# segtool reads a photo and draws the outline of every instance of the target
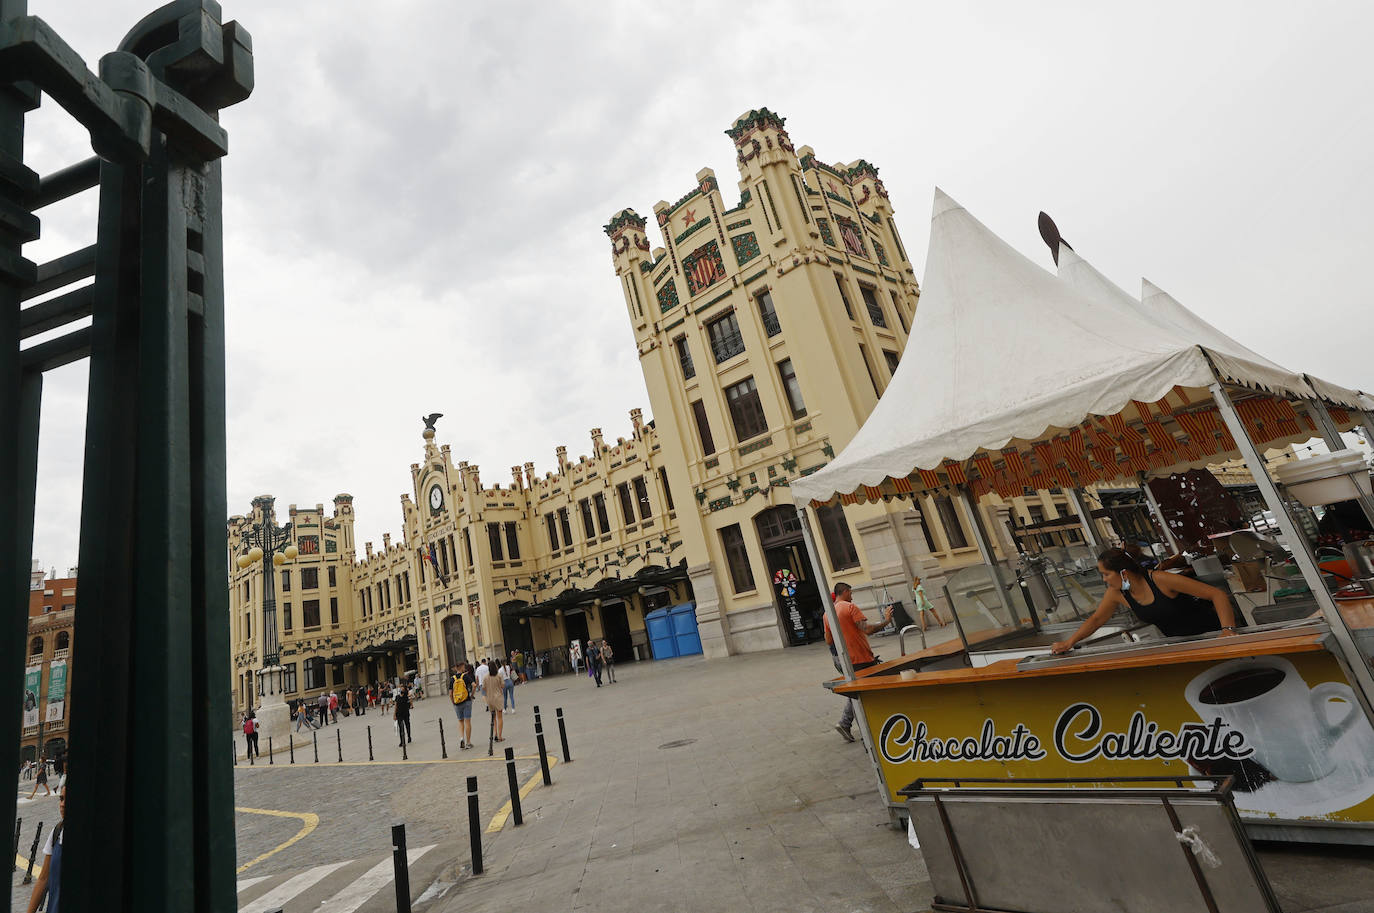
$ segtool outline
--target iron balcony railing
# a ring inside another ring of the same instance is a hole
[[[741,334],[738,331],[710,340],[715,362],[719,364],[744,352],[745,348]]]
[[[770,338],[777,335],[782,331],[776,313],[770,312],[765,312],[761,315],[766,334]]]

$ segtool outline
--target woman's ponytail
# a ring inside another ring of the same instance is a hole
[[[1144,576],[1144,569],[1135,558],[1121,548],[1110,548],[1098,554],[1098,562],[1107,569],[1118,573],[1128,571],[1136,575]]]

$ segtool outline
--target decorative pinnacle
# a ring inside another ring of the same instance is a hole
[[[759,109],[752,109],[736,120],[733,126],[724,132],[737,144],[747,135],[757,129],[771,127],[780,131],[784,129],[785,118],[764,107]]]

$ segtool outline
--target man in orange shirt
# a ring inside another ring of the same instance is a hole
[[[834,589],[835,610],[842,637],[855,671],[873,666],[877,660],[869,644],[867,635],[876,632],[889,623],[893,616],[893,607],[889,606],[885,609],[882,622],[869,624],[861,610],[850,600],[852,589],[847,583],[837,582]],[[855,714],[853,699],[846,699],[839,723],[835,727],[838,733],[849,742],[856,741],[851,729]],[[824,626],[826,640],[829,645],[836,670],[843,673],[836,649],[833,635],[827,617]]]

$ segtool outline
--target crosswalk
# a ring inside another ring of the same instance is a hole
[[[364,859],[318,865],[302,871],[271,876],[244,877],[238,880],[237,889],[240,900],[239,913],[267,913],[281,909],[291,913],[319,910],[323,913],[355,913],[394,880],[394,863],[389,855],[378,861]],[[434,845],[407,849],[407,859],[410,866],[433,849]]]

